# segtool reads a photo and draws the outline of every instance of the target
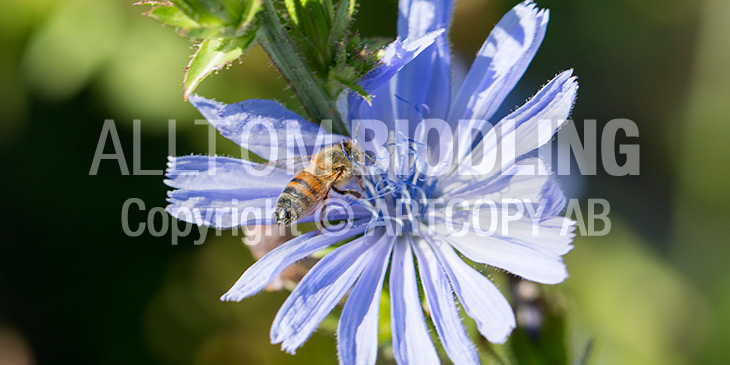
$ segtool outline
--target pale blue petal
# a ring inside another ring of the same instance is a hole
[[[390,253],[393,246],[393,238],[384,235],[381,239],[383,243],[378,242],[373,250],[371,261],[365,269],[352,290],[342,311],[337,332],[337,344],[340,363],[345,364],[375,364],[377,359],[378,341],[378,319],[382,288],[390,257]]]
[[[504,343],[509,335],[516,325],[514,314],[510,305],[502,294],[488,278],[476,271],[462,260],[448,243],[440,240],[428,240],[431,245],[447,275],[458,298],[469,317],[473,318],[476,322],[479,332],[491,342],[496,343]]]
[[[413,137],[415,129],[421,120],[430,118],[443,120],[447,114],[450,106],[451,89],[450,74],[450,60],[441,52],[449,53],[448,47],[444,46],[443,50],[435,45],[430,47],[401,70],[393,80],[392,87],[394,95],[395,114],[390,118],[397,119],[404,119],[409,121],[409,129],[408,136]]]
[[[212,125],[225,137],[246,149],[268,160],[275,160],[310,155],[319,147],[336,143],[345,137],[328,133],[315,124],[305,120],[297,114],[287,109],[276,101],[253,99],[238,103],[227,105],[206,99],[193,94],[189,99],[194,106],[199,109]]]
[[[472,203],[482,199],[500,200],[504,197],[501,193],[508,189],[518,188],[527,194],[520,196],[537,196],[542,187],[547,176],[538,176],[533,172],[536,168],[529,162],[533,159],[526,159],[513,165],[499,174],[486,178],[478,175],[474,176],[464,175],[454,175],[438,180],[444,186],[438,190],[438,196],[447,199],[464,199]],[[517,187],[511,187],[513,183]]]
[[[348,120],[367,119],[374,119],[391,124],[391,129],[396,116],[394,108],[398,107],[401,102],[397,100],[392,89],[392,79],[397,73],[423,51],[435,42],[436,38],[445,31],[441,29],[427,34],[415,40],[407,39],[403,41],[397,40],[389,45],[378,66],[363,77],[359,83],[368,93],[372,99],[370,104],[360,96],[353,92],[349,96],[349,111]]]
[[[465,80],[454,101],[448,120],[453,126],[460,119],[472,119],[489,120],[521,77],[536,53],[544,37],[549,15],[548,10],[538,10],[533,2],[528,0],[519,4],[503,17],[493,30],[479,52]]]
[[[440,196],[445,199],[464,199],[471,203],[481,200],[487,199],[497,202],[508,200],[519,200],[542,205],[541,217],[551,217],[560,213],[565,206],[567,199],[561,188],[557,179],[545,163],[539,158],[526,158],[511,166],[500,174],[488,179],[482,179],[477,176],[474,181],[461,188],[444,193]]]
[[[449,243],[457,249],[466,257],[473,261],[503,269],[528,280],[546,284],[556,284],[564,281],[568,274],[561,256],[554,253],[560,249],[548,250],[528,243],[513,241],[488,233],[491,221],[486,212],[481,213],[481,230],[486,233],[479,233],[473,230],[468,230],[458,235],[450,235],[449,231],[445,225],[435,225],[433,230],[447,238]],[[543,239],[550,241],[544,244],[559,246],[568,241],[572,241],[572,237],[561,236],[559,229],[557,233]],[[502,224],[500,218],[496,218],[498,227]]]
[[[396,113],[395,110],[399,101],[394,97],[394,92],[391,91],[392,86],[392,82],[386,82],[378,87],[375,91],[370,93],[371,99],[370,105],[361,97],[353,93],[349,93],[349,117],[351,125],[355,120],[375,120],[384,122],[389,129],[395,129],[393,125]]]
[[[362,271],[370,262],[372,244],[367,240],[373,237],[363,236],[336,249],[327,255],[315,265],[296,287],[281,307],[274,320],[271,330],[270,336],[272,343],[281,343],[283,350],[292,353],[305,342],[331,310],[335,307],[352,286]]]
[[[423,118],[435,118],[444,119],[449,110],[451,93],[451,70],[450,51],[447,34],[445,31],[436,40],[433,45],[424,51],[397,74],[394,89],[397,96],[397,110],[394,117],[411,121],[411,136],[416,123]],[[425,0],[406,0],[399,3],[398,33],[400,37],[413,39],[442,28],[448,28],[453,10],[453,1]]]
[[[171,204],[166,207],[166,211],[179,220],[199,225],[225,229],[243,225],[270,225],[274,223],[273,217],[276,200],[283,187],[277,188],[243,189],[209,190],[177,190],[168,192],[168,202]]]
[[[471,211],[475,216],[458,221],[451,220],[457,231],[467,222],[471,231],[466,238],[454,237],[455,245],[468,257],[476,261],[497,266],[521,276],[530,275],[538,275],[542,279],[530,278],[548,283],[561,282],[567,274],[559,257],[570,251],[574,237],[574,221],[558,216],[566,204],[567,200],[556,179],[547,166],[538,158],[529,158],[521,161],[497,177],[485,183],[475,183],[459,192],[442,196],[445,199],[464,199],[475,208]],[[527,271],[516,262],[512,266],[500,260],[508,256],[518,261],[521,256],[535,260]],[[515,208],[515,201],[520,203],[523,213],[520,219],[505,219],[504,212]],[[515,252],[505,254],[495,251],[501,249]],[[529,273],[535,270],[546,270],[540,273]]]
[[[575,221],[558,216],[568,201],[556,178],[540,158],[529,158],[521,161],[497,177],[485,183],[475,183],[458,193],[446,195],[446,199],[464,199],[477,208],[473,212],[478,215],[478,222],[482,231],[489,231],[494,223],[494,229],[490,238],[499,238],[516,244],[534,248],[540,251],[546,251],[551,255],[564,255],[572,249],[573,234]],[[509,208],[505,203],[519,201],[524,211],[524,216],[517,220],[504,220],[501,211]],[[484,205],[485,201],[493,202],[494,206]],[[474,219],[470,219],[471,227],[474,231]]]
[[[213,100],[207,99],[203,97],[196,94],[192,94],[187,100],[201,113],[201,115],[209,121],[214,120],[219,118],[219,114],[222,109],[226,106],[226,104]]]
[[[255,294],[262,290],[288,266],[320,250],[333,245],[338,242],[348,239],[364,232],[366,224],[356,224],[351,230],[332,232],[324,231],[320,233],[316,231],[309,232],[288,241],[268,253],[248,268],[230,290],[221,297],[221,301],[238,301]]]
[[[436,30],[449,27],[453,11],[454,1],[432,0],[403,0],[399,2],[398,33],[398,37],[405,39],[408,38],[414,39],[425,35]],[[442,35],[445,39],[446,34]]]
[[[540,194],[540,204],[544,205],[542,213],[542,217],[549,217],[556,216],[561,213],[567,204],[568,200],[556,176],[554,175],[550,175]]]
[[[255,164],[244,160],[222,157],[188,156],[178,158],[170,157],[168,164],[166,184],[179,190],[168,191],[168,205],[166,209],[172,216],[187,222],[219,228],[229,228],[246,224],[273,224],[273,207],[277,198],[290,179],[283,171],[273,171],[264,178],[249,175],[249,169]]]
[[[439,35],[444,34],[444,29],[439,29],[415,39],[410,38],[403,40],[398,39],[391,43],[386,49],[377,67],[362,77],[359,83],[368,93],[372,93],[381,86],[384,85],[399,71],[433,43]],[[362,98],[353,94],[353,97]]]
[[[479,357],[474,346],[463,327],[455,302],[451,285],[441,265],[426,241],[417,238],[414,243],[414,249],[417,259],[421,282],[425,293],[428,306],[433,322],[442,344],[451,361],[455,364],[480,364]]]
[[[202,190],[233,189],[251,188],[256,189],[266,188],[282,190],[287,183],[291,180],[291,176],[287,175],[285,171],[275,169],[263,176],[256,176],[249,174],[257,164],[246,160],[217,156],[185,156],[183,157],[169,157],[166,175],[169,178],[164,181],[168,186],[179,189]]]
[[[400,237],[395,243],[390,274],[391,323],[392,331],[394,357],[399,364],[440,364],[439,359],[427,328],[420,301],[411,245],[407,239]]]
[[[558,216],[553,216],[533,221],[529,218],[523,218],[519,220],[511,221],[506,224],[507,231],[500,225],[493,237],[500,238],[518,245],[530,247],[543,252],[552,257],[561,256],[569,252],[573,248],[572,243],[575,237],[575,222],[569,218]]]
[[[172,216],[187,222],[224,229],[248,224],[265,225],[273,224],[273,208],[279,196],[291,178],[286,171],[275,169],[262,176],[253,176],[249,172],[255,164],[244,160],[222,157],[194,156],[169,157],[166,184],[179,190],[168,191],[168,200],[170,204],[166,209]],[[360,219],[372,216],[368,210],[358,204],[350,206],[346,203],[349,210],[335,209],[329,211],[327,218],[331,220],[346,219]],[[299,219],[300,223],[311,222],[320,217],[316,214]],[[335,197],[331,197],[328,204],[339,207],[341,203],[335,203]]]
[[[514,131],[516,144],[515,149],[515,157],[519,157],[534,150],[548,142],[568,118],[573,107],[578,88],[577,78],[572,75],[574,70],[570,69],[561,73],[552,80],[525,104],[506,117],[500,124],[510,120],[514,120],[514,128],[502,128],[502,140],[504,140],[506,130]]]
[[[514,112],[503,119],[493,128],[488,131],[486,137],[477,144],[472,153],[476,156],[482,156],[489,161],[497,162],[473,168],[474,172],[484,177],[489,177],[511,166],[515,160],[547,143],[565,122],[570,114],[576,95],[578,87],[577,79],[572,76],[572,69],[560,74],[537,93],[531,100]]]

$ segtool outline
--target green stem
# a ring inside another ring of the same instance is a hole
[[[271,0],[263,0],[263,7],[259,14],[261,22],[261,26],[259,30],[261,44],[273,62],[288,82],[312,120],[317,124],[321,124],[323,120],[332,120],[332,133],[348,136],[347,130],[334,102],[327,94],[315,77],[299,56],[285,30]]]

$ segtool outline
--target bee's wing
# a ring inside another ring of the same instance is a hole
[[[276,161],[265,162],[257,165],[252,169],[257,170],[264,170],[272,166],[277,169],[284,170],[290,169],[295,171],[303,169],[305,166],[309,164],[313,156],[309,155],[310,156],[302,156],[298,157],[275,160]]]
[[[317,204],[314,204],[307,213],[307,215],[313,214],[322,204],[327,202],[324,200],[328,197],[329,193],[338,179],[342,173],[338,171],[333,173],[329,175],[318,175],[318,177],[323,183],[323,188],[321,194],[319,195]]]

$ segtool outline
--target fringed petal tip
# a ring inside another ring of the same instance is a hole
[[[239,302],[244,299],[245,299],[245,296],[237,295],[235,293],[231,293],[231,291],[229,291],[222,295],[219,299],[220,301],[225,302]]]
[[[572,95],[570,99],[570,106],[567,113],[566,118],[570,116],[572,112],[579,87],[578,76],[574,75],[574,69],[570,68],[556,75],[548,84],[555,81],[559,82],[561,85],[561,95]],[[564,79],[564,81],[560,81]]]
[[[199,226],[204,227],[210,227],[217,228],[210,222],[205,221],[203,218],[194,214],[181,214],[179,211],[179,207],[175,206],[176,200],[172,197],[167,200],[170,204],[165,207],[165,211],[173,217],[179,220]],[[168,196],[171,196],[172,191],[168,192]],[[232,227],[220,227],[229,229]]]
[[[521,3],[517,5],[514,9],[523,8],[527,11],[529,11],[531,16],[534,18],[543,20],[541,24],[546,24],[549,20],[549,13],[550,13],[549,9],[539,8],[537,4],[532,0],[526,0]]]
[[[460,119],[470,119],[489,120],[524,73],[542,43],[549,19],[549,11],[538,9],[532,1],[526,1],[517,5],[500,20],[484,43],[455,98],[448,119],[452,124]]]

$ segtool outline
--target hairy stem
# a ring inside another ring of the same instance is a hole
[[[261,22],[259,33],[260,37],[259,41],[273,62],[287,81],[297,96],[312,120],[319,125],[325,120],[332,120],[332,133],[348,136],[349,134],[337,109],[334,100],[330,99],[322,86],[311,71],[304,63],[288,36],[271,0],[263,0],[263,7],[259,14]]]

